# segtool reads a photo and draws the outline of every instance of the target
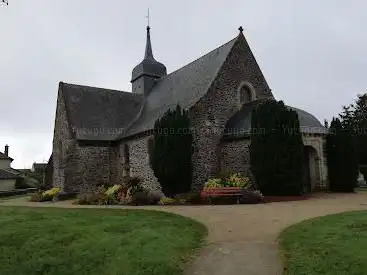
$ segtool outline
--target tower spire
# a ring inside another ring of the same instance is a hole
[[[150,16],[149,9],[148,7],[147,24],[147,37],[146,42],[145,57],[143,58],[148,59],[154,59],[152,50],[150,34]]]
[[[147,29],[147,37],[146,42],[145,57],[143,58],[148,59],[154,59],[152,50],[150,34],[150,27],[148,24]]]

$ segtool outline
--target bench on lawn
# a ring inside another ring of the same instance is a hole
[[[212,198],[221,197],[234,197],[236,198],[237,204],[239,204],[241,196],[242,196],[243,192],[242,188],[236,187],[221,187],[219,188],[207,188],[202,190],[200,194],[202,198],[207,198],[209,201],[210,204]]]

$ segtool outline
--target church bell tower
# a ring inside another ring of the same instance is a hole
[[[132,87],[132,92],[134,93],[141,94],[147,96],[149,92],[157,80],[167,74],[166,66],[159,62],[154,59],[152,50],[150,34],[150,27],[148,24],[147,29],[147,34],[145,54],[143,61],[134,68],[132,72],[132,81],[131,79]]]

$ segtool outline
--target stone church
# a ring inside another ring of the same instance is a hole
[[[159,184],[149,164],[148,145],[156,119],[160,117],[170,108],[175,108],[177,104],[189,111],[193,133],[193,190],[199,190],[208,178],[216,175],[218,171],[224,169],[249,175],[249,152],[251,121],[251,110],[264,100],[275,98],[244,36],[242,27],[239,28],[239,33],[235,38],[175,71],[167,74],[166,66],[155,59],[153,55],[150,33],[150,27],[147,27],[147,37],[144,59],[133,69],[131,78],[132,92],[128,92],[59,82],[52,154],[53,165],[52,184],[60,188],[65,192],[78,192],[92,189],[101,184],[112,184],[121,183],[124,176],[140,176],[148,189],[160,189]],[[322,189],[327,187],[327,175],[324,148],[326,129],[313,115],[297,108],[289,107],[298,112],[307,160],[307,190]]]

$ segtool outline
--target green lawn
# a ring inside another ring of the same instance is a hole
[[[185,263],[196,248],[200,247],[206,234],[206,228],[195,221],[171,214],[155,211],[103,209],[69,209],[0,207],[0,275],[30,275],[35,274],[72,275],[125,275],[180,274]]]
[[[285,257],[286,274],[303,275],[315,275],[319,274],[330,275],[360,275],[367,274],[367,211],[359,211],[333,215],[313,219],[291,226],[281,233],[280,240],[281,247]]]

